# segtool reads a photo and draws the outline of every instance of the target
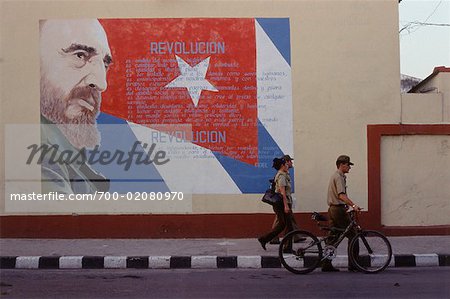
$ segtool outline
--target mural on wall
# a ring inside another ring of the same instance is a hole
[[[185,18],[167,19],[98,19],[96,28],[83,36],[85,41],[76,41],[77,34],[81,35],[82,25],[68,31],[74,35],[67,46],[60,45],[63,53],[84,61],[84,65],[74,65],[76,71],[89,68],[78,80],[91,87],[103,85],[89,98],[83,88],[72,90],[69,93],[76,103],[65,110],[67,114],[85,113],[85,120],[71,123],[94,125],[99,134],[97,142],[92,142],[84,154],[87,169],[47,169],[47,178],[54,180],[55,173],[72,172],[80,182],[86,175],[103,184],[90,189],[105,189],[112,192],[145,191],[181,191],[196,194],[219,194],[262,193],[267,187],[269,178],[273,177],[275,170],[271,168],[273,158],[293,153],[292,104],[291,84],[289,18]],[[56,123],[45,115],[44,94],[49,88],[44,88],[50,68],[42,58],[45,49],[41,30],[41,105],[42,123]],[[69,80],[66,75],[52,80]],[[56,136],[51,132],[44,132],[44,136]],[[96,76],[99,82],[87,82]],[[94,69],[100,64],[104,69]],[[129,154],[128,160],[122,156]],[[92,42],[95,38],[101,42]]]

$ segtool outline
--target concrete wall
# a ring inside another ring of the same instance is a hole
[[[402,109],[402,114],[401,119],[402,123],[446,123],[450,122],[450,72],[439,72],[424,83],[421,87],[418,93],[406,93],[401,95]]]
[[[407,93],[401,95],[402,99],[402,123],[440,123],[444,121],[444,93],[428,93],[424,94],[414,93]]]
[[[450,205],[450,135],[409,135],[407,136],[383,136],[381,143],[381,180],[382,224],[388,226],[414,226],[449,225]]]
[[[368,138],[368,125],[409,123],[420,124],[446,124],[450,122],[450,73],[440,73],[426,84],[438,87],[434,94],[405,94],[400,98],[398,20],[398,0],[364,1],[306,1],[70,1],[41,1],[1,2],[1,80],[0,139],[3,144],[12,142],[5,139],[5,124],[39,124],[39,39],[38,20],[52,18],[151,18],[184,17],[289,17],[291,33],[294,133],[294,147],[297,212],[326,211],[326,190],[329,177],[335,169],[334,161],[339,154],[345,153],[351,156],[355,164],[348,178],[349,196],[368,211],[368,225],[373,218],[376,225],[397,226],[418,226],[449,225],[449,160],[450,128],[445,125],[439,127],[439,134],[432,135],[435,129],[427,127],[423,132],[416,125],[410,132],[400,125],[392,129],[381,126],[373,139]],[[7,217],[4,209],[5,165],[14,168],[14,161],[5,161],[5,147],[0,148],[0,219],[10,233],[3,231],[8,236],[90,237],[95,236],[128,237],[249,236],[266,229],[259,222],[269,223],[273,217],[270,207],[259,202],[260,194],[234,195],[194,195],[192,217],[164,216],[100,216],[42,218],[20,217]],[[303,227],[311,223],[306,216],[297,218]],[[378,194],[367,194],[373,179]],[[54,232],[52,227],[66,227],[69,232]],[[371,207],[367,199],[376,197],[376,208]],[[367,142],[377,143],[377,149],[372,149]],[[136,222],[145,228],[136,231]],[[28,215],[36,214],[32,209]],[[119,210],[112,214],[121,214]]]
[[[449,123],[450,121],[450,72],[445,72],[447,73],[441,73],[438,75],[440,80],[439,88],[439,92],[443,93],[444,94],[443,113],[443,122]]]
[[[428,128],[428,132],[417,133],[409,132],[402,134],[382,136],[380,153],[381,159],[381,224],[388,226],[416,226],[449,225],[448,215],[450,214],[450,182],[450,128],[450,72],[439,72],[426,79],[420,89],[419,93],[401,94],[402,110],[401,120],[403,124],[420,124]],[[433,124],[438,125],[442,124],[441,129],[433,130]]]
[[[450,122],[450,72],[440,72],[425,84],[421,89],[424,90],[433,90],[429,93],[438,93],[443,95],[443,102],[442,106],[443,112],[443,122]]]
[[[356,164],[349,177],[350,195],[362,206],[367,208],[367,169],[366,124],[387,123],[398,123],[400,116],[398,20],[398,2],[393,0],[381,1],[181,1],[169,2],[157,1],[135,2],[102,1],[94,2],[42,2],[38,1],[2,2],[2,87],[1,103],[2,107],[2,124],[39,122],[39,83],[38,20],[50,18],[140,18],[187,17],[290,17],[291,32],[294,124],[294,136],[296,175],[297,211],[326,210],[325,194],[329,176],[335,170],[334,161],[338,155],[344,153],[349,154]],[[243,213],[270,212],[270,208],[259,203],[259,195],[233,196],[207,196],[193,197],[193,213]],[[2,182],[4,182],[4,157],[2,148],[1,156]],[[3,183],[0,192],[3,196]]]

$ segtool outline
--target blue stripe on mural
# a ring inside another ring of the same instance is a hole
[[[222,155],[216,152],[214,154],[218,160],[231,177],[242,193],[263,193],[269,186],[269,179],[273,178],[276,172],[272,167],[272,161],[274,157],[281,157],[283,154],[281,150],[259,120],[258,121],[258,139],[259,167],[242,162]],[[292,181],[292,186],[294,186],[294,176],[292,171],[291,175]]]
[[[96,163],[92,165],[94,169],[110,179],[110,192],[120,192],[125,193],[131,191],[150,192],[148,191],[159,192],[163,192],[170,191],[159,173],[153,164],[135,164],[138,154],[142,154],[141,160],[148,156],[140,144],[136,148],[136,154],[133,158],[133,162],[127,171],[124,164],[120,165],[117,161],[103,165]],[[137,139],[126,121],[106,113],[101,113],[97,119],[99,130],[101,134],[101,145],[99,149],[100,152],[109,151],[112,153],[119,150],[127,154],[131,150]]]
[[[291,65],[290,37],[290,31],[289,18],[256,18],[257,21],[274,44],[277,48],[280,53],[284,58],[289,65]]]

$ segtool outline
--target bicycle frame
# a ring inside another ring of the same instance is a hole
[[[322,229],[331,232],[326,236],[318,237],[310,232],[303,230],[296,230],[289,233],[282,240],[279,247],[279,255],[282,265],[288,270],[296,274],[305,274],[314,270],[319,264],[325,260],[333,260],[336,256],[338,246],[342,243],[343,239],[350,237],[348,251],[349,267],[365,273],[376,273],[382,271],[389,265],[392,255],[392,248],[388,239],[382,233],[372,230],[365,230],[361,228],[357,221],[357,211],[349,211],[350,222],[346,228],[330,227],[321,221],[326,221],[328,220],[317,212],[312,213],[312,219],[316,221],[318,226]],[[296,242],[295,237],[306,240],[309,239],[308,243],[303,241]],[[293,243],[301,243],[298,246]]]
[[[334,227],[325,227],[321,225],[320,225],[319,221],[317,221],[320,228],[324,230],[328,230],[334,232],[340,232],[339,236],[336,241],[329,245],[333,246],[336,249],[344,239],[344,238],[348,237],[349,232],[352,230],[356,229],[356,233],[357,232],[363,231],[359,225],[356,221],[356,212],[353,210],[349,212],[351,219],[351,221],[348,226],[344,229],[342,229]],[[327,236],[318,238],[319,242],[328,246],[325,242],[329,239],[334,237],[329,235]],[[365,239],[366,238],[362,238],[364,244],[370,253],[372,251],[369,245]],[[330,256],[328,255],[324,255],[321,260],[322,261],[328,258]],[[323,247],[326,248],[326,246]],[[314,245],[313,243],[312,246]]]

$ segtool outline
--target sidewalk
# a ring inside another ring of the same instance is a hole
[[[67,268],[97,268],[257,268],[280,267],[277,245],[267,245],[267,251],[263,250],[256,239],[0,239],[0,268]],[[389,237],[393,250],[393,259],[391,266],[399,267],[404,266],[450,266],[450,236],[411,236],[409,237]],[[339,266],[346,267],[346,240],[338,248],[337,257],[335,261]]]

